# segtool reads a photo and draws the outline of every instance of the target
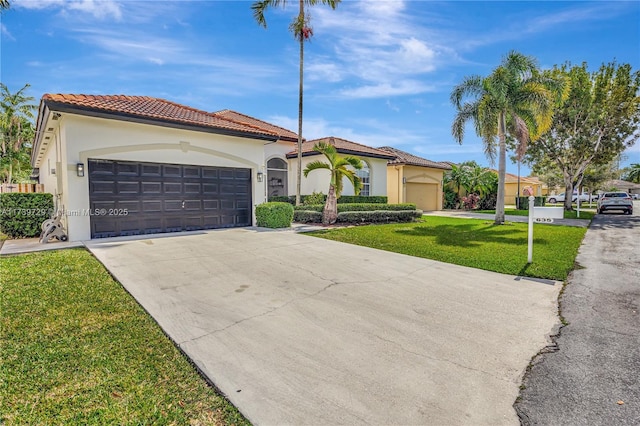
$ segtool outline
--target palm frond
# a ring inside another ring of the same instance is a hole
[[[307,165],[303,171],[304,176],[307,177],[310,172],[314,170],[321,169],[326,169],[331,170],[331,166],[328,164],[318,160],[317,160],[307,164]]]
[[[286,5],[286,0],[257,0],[250,6],[253,11],[253,15],[259,25],[265,28],[267,27],[267,25],[265,17],[265,13],[268,8],[273,8]]]

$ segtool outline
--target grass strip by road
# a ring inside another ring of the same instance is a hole
[[[71,249],[0,258],[1,279],[0,284],[0,424],[86,424],[195,424],[200,425],[249,424],[233,405],[211,388],[153,320],[89,252],[81,249]]]
[[[577,217],[577,211],[568,211],[564,210],[564,219],[578,219],[591,220],[595,215],[595,211],[580,210],[580,218]],[[525,216],[529,215],[529,210],[505,209],[505,215]],[[495,210],[475,210],[470,213],[480,213],[491,214],[495,215]]]
[[[508,223],[504,225],[494,225],[492,221],[480,219],[470,219],[430,216],[415,223],[361,226],[318,231],[307,234],[322,238],[460,265],[508,274],[558,280],[565,280],[569,272],[573,269],[579,246],[586,232],[586,228],[535,224],[534,230],[533,263],[528,266],[527,259],[528,223]]]

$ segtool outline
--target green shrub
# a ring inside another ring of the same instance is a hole
[[[412,222],[414,219],[422,217],[423,211],[421,210],[401,210],[397,211],[381,210],[376,211],[356,211],[342,212],[338,214],[337,222],[342,223],[350,223],[354,224],[369,223],[379,223],[402,222]]]
[[[5,194],[0,194],[0,231],[11,238],[20,238],[35,237],[41,235],[41,226],[44,221],[51,218],[54,208],[52,194],[44,193],[7,193]]]
[[[368,203],[385,204],[389,201],[387,196],[360,196],[362,195],[354,196],[342,195],[337,201],[338,204],[355,203]]]
[[[283,202],[295,205],[295,196],[272,196],[268,198],[269,203],[270,202]]]
[[[444,186],[444,202],[443,209],[455,209],[459,206],[460,202],[458,194],[447,186]]]
[[[295,210],[294,213],[293,221],[299,223],[322,223],[322,212],[317,211],[313,210]]]
[[[294,210],[291,204],[283,202],[268,202],[256,206],[256,214],[257,226],[271,228],[283,228],[290,227],[293,217]]]
[[[519,198],[519,210],[528,210],[529,208],[529,197],[521,197],[523,196],[517,198]],[[535,197],[534,204],[534,206],[544,206],[546,201],[546,197]]]
[[[416,210],[416,206],[414,203],[392,204],[359,203],[350,203],[346,204],[338,204],[337,206],[338,212],[359,211],[366,211],[385,210],[389,211],[408,210]],[[313,205],[297,206],[293,208],[296,210],[302,210],[323,212],[324,204],[317,204]]]
[[[350,196],[342,195],[337,201],[338,204],[353,203],[368,203],[385,204],[389,201],[387,196]],[[295,205],[295,195],[290,196],[272,196],[268,198],[269,202],[284,202]],[[320,193],[314,193],[310,195],[301,195],[301,204],[304,204],[308,197],[312,200],[319,195],[322,195],[322,201],[318,203],[317,201],[306,203],[309,204],[323,204],[326,199],[324,194]]]
[[[302,203],[305,206],[321,204],[324,204],[326,201],[326,196],[320,192],[319,193],[313,192],[312,194],[305,197]]]

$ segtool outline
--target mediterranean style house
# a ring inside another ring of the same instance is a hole
[[[39,181],[47,192],[54,194],[57,209],[63,209],[70,241],[107,237],[230,227],[255,225],[254,207],[273,195],[295,195],[297,163],[297,133],[232,110],[207,112],[162,99],[145,96],[46,94],[41,98],[31,161]],[[358,173],[364,184],[361,195],[388,195],[389,178],[401,164],[407,171],[402,183],[407,185],[400,196],[393,195],[391,202],[415,202],[426,209],[441,209],[441,171],[423,179],[409,173],[414,164],[398,163],[399,153],[389,149],[378,149],[335,137],[304,141],[302,151],[302,167],[320,157],[312,148],[319,140],[335,145],[339,153],[358,156],[365,166]],[[315,170],[302,183],[301,193],[328,192],[328,175]],[[413,185],[421,182],[432,200],[426,202]],[[343,194],[353,194],[353,187],[345,184]]]

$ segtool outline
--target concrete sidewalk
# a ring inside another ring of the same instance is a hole
[[[442,216],[451,217],[470,218],[490,220],[493,221],[496,216],[493,214],[477,213],[461,210],[442,210],[440,211],[429,211],[424,213],[425,216]],[[570,226],[579,227],[588,227],[590,223],[590,220],[580,219],[555,219],[550,225]],[[505,215],[505,221],[512,222],[528,222],[528,216]]]
[[[254,424],[519,424],[513,406],[524,371],[533,355],[549,343],[548,338],[558,325],[556,300],[561,284],[530,280],[330,241],[285,231],[273,232],[247,228],[204,232],[159,238],[96,240],[85,243],[89,249],[160,324],[190,358]]]

